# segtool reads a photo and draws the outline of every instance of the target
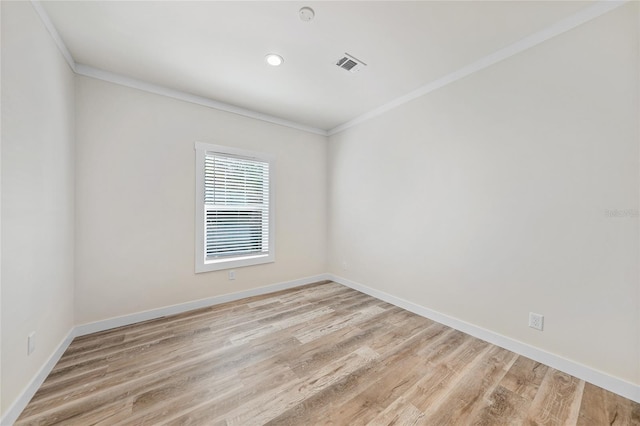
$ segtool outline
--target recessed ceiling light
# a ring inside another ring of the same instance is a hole
[[[268,64],[275,67],[280,66],[284,61],[284,59],[279,55],[273,53],[269,53],[271,54],[266,55],[265,59]]]

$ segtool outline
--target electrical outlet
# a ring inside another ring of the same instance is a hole
[[[529,315],[529,327],[542,331],[543,329],[544,320],[544,316],[542,315],[530,312]]]
[[[344,259],[341,263],[341,266],[343,271],[347,271],[348,269],[348,265],[346,261]]]
[[[228,270],[228,279],[231,280],[235,280],[236,277],[235,272],[234,270],[230,270],[229,272]]]
[[[31,355],[35,350],[35,332],[33,332],[28,335],[27,355]]]

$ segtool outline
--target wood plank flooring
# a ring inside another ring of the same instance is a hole
[[[640,405],[546,366],[332,282],[317,284],[247,299],[76,338],[18,419],[16,425],[317,425],[640,425]]]

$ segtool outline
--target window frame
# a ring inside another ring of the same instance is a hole
[[[195,154],[195,273],[223,270],[262,264],[275,262],[275,156],[266,153],[251,151],[237,148],[201,142],[194,142]],[[268,254],[244,255],[215,259],[206,260],[206,219],[204,195],[205,191],[205,158],[208,153],[215,153],[231,157],[248,159],[268,163],[269,171],[269,183],[268,210],[269,214],[268,229]]]

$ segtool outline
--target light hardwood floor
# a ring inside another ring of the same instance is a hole
[[[640,425],[640,405],[556,370],[335,283],[322,283],[234,302],[76,338],[22,414],[16,425],[259,425],[263,424],[298,425],[418,424],[425,425],[575,425]]]

